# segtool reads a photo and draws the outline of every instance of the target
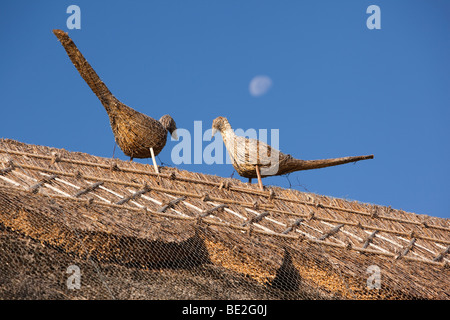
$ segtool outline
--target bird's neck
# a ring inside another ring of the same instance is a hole
[[[222,136],[222,138],[225,144],[228,142],[232,141],[235,136],[234,130],[233,130],[229,124],[224,128],[223,127],[220,131]]]

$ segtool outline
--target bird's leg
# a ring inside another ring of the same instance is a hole
[[[262,182],[260,171],[260,169],[259,165],[256,165],[255,167],[257,175],[258,180],[258,184],[261,190],[265,190],[264,189]]]
[[[250,186],[252,182],[252,178],[248,178],[248,183]]]
[[[112,157],[114,160],[115,154],[115,152],[117,144],[116,142],[113,149],[113,153]]]
[[[154,168],[156,173],[159,174],[158,165],[157,167],[155,156],[154,151],[152,147],[150,147],[150,150],[153,163]]]

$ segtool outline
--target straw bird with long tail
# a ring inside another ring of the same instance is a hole
[[[228,121],[225,117],[218,117],[213,121],[212,128],[213,137],[218,130],[221,134],[234,168],[241,177],[249,178],[249,184],[252,178],[258,178],[259,189],[263,189],[261,178],[276,175],[281,175],[297,171],[315,169],[339,165],[352,162],[369,159],[373,159],[373,155],[357,156],[317,160],[304,160],[296,159],[273,148],[261,141],[240,136],[237,136]]]
[[[61,30],[53,30],[53,32],[62,44],[72,62],[82,77],[99,99],[106,111],[109,117],[111,127],[117,143],[126,156],[130,156],[130,162],[134,158],[147,158],[152,157],[154,168],[158,172],[155,158],[165,146],[168,132],[176,139],[176,124],[170,115],[164,115],[158,121],[129,107],[122,103],[117,98],[116,99],[83,56],[67,33]]]

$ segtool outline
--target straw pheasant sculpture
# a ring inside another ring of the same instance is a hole
[[[154,119],[131,108],[122,103],[116,98],[112,94],[83,56],[67,33],[61,30],[53,30],[53,32],[62,44],[72,62],[82,77],[96,95],[106,110],[109,117],[111,127],[117,143],[126,156],[130,156],[130,162],[134,158],[147,158],[152,157],[154,168],[158,171],[156,164],[155,158],[165,146],[168,132],[176,139],[176,124],[172,117],[168,115],[162,116],[159,121]]]
[[[239,136],[236,135],[228,121],[225,117],[218,117],[213,121],[212,130],[213,137],[218,130],[221,134],[234,168],[241,177],[249,178],[249,184],[252,178],[258,178],[259,187],[263,189],[261,178],[274,175],[281,175],[297,171],[321,168],[369,159],[373,159],[373,155],[357,156],[317,160],[304,160],[296,159],[289,155],[283,153],[258,140]]]

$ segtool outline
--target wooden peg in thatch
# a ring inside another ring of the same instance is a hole
[[[373,241],[375,237],[378,232],[378,230],[375,230],[375,231],[371,233],[367,239],[365,241],[363,245],[363,247],[364,249],[368,247]]]
[[[423,221],[421,224],[422,227],[425,228],[429,228],[429,225],[427,221]]]
[[[318,208],[324,208],[324,207],[320,202],[318,199],[314,199],[314,205]]]
[[[262,212],[262,213],[258,215],[253,217],[247,221],[242,224],[243,227],[247,226],[247,225],[260,222],[262,219],[269,215],[269,212]]]
[[[61,160],[61,156],[56,152],[52,152],[51,161],[51,165],[52,165],[57,162],[60,162]]]
[[[372,217],[370,218],[378,218],[379,216],[379,210],[378,206],[374,205],[376,206],[373,206],[370,216]]]
[[[225,180],[221,181],[221,182],[219,186],[219,190],[224,189],[229,190],[230,186],[230,182],[226,180]]]
[[[393,211],[392,207],[391,206],[390,204],[387,208],[387,215],[390,215]],[[404,215],[404,212],[403,213]]]
[[[352,242],[348,239],[346,240],[345,249],[347,250],[351,250],[353,246]]]
[[[172,208],[181,201],[182,201],[186,199],[186,196],[182,196],[182,197],[172,200],[167,203],[158,209],[157,212],[165,212],[167,209]]]
[[[85,205],[87,207],[89,207],[94,202],[94,198],[92,197],[90,197],[86,200]]]
[[[202,196],[201,200],[204,202],[211,201],[211,199],[207,193],[206,193]]]
[[[247,236],[251,237],[253,233],[253,224],[249,224],[247,228],[246,235],[247,233]]]
[[[273,189],[270,189],[269,194],[268,200],[273,200],[275,197],[275,193]]]
[[[171,180],[176,180],[177,177],[175,172],[171,172],[169,176],[167,177]]]
[[[203,211],[201,215],[200,213],[200,217],[202,217],[202,218],[210,215],[216,211],[221,210],[225,209],[223,208],[227,208],[229,207],[225,204],[220,204],[210,209]]]
[[[202,218],[200,214],[198,217],[197,215],[196,221],[196,225],[201,225],[203,222],[203,216]]]
[[[105,183],[102,181],[100,181],[92,184],[86,188],[80,191],[76,194],[73,196],[77,198],[80,197],[80,196],[93,191],[97,189],[99,187]]]
[[[397,260],[404,256],[411,250],[412,250],[416,241],[416,238],[412,238],[410,242],[409,243],[400,254],[395,257],[396,261]]]
[[[118,165],[116,164],[118,163],[111,163],[110,166],[109,170],[110,169],[112,171],[120,171],[120,169]]]
[[[138,198],[144,194],[150,191],[150,188],[146,187],[144,187],[144,188],[138,191],[137,191],[131,195],[123,198],[117,202],[116,203],[117,205],[121,205],[137,198]]]
[[[78,180],[79,180],[83,179],[83,175],[78,169],[74,174],[74,178]]]
[[[14,166],[10,166],[3,169],[0,169],[0,175],[3,175],[10,172],[16,168]]]
[[[57,177],[56,175],[51,175],[53,176],[46,177],[42,179],[36,184],[32,186],[29,188],[29,192],[34,193],[36,193],[40,187],[42,187],[44,184],[49,183]]]
[[[281,233],[283,234],[287,234],[294,230],[295,228],[299,226],[302,221],[303,223],[304,219],[303,218],[299,218],[286,229]]]
[[[433,261],[438,262],[442,261],[442,260],[446,254],[448,254],[450,251],[450,246],[448,246],[445,250],[440,253],[434,258],[433,257]]]
[[[337,226],[332,229],[320,237],[318,240],[324,240],[333,235],[337,233],[344,225],[345,224],[341,224]]]

